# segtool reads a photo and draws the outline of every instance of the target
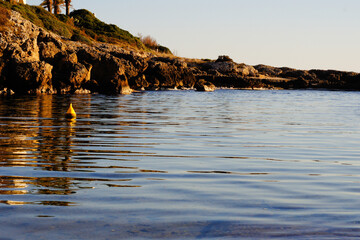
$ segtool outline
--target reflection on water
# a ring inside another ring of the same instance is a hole
[[[42,237],[58,239],[72,239],[81,232],[81,239],[177,238],[181,239],[208,238],[222,239],[229,238],[286,238],[301,239],[305,238],[328,239],[359,237],[360,207],[360,151],[358,147],[360,138],[360,95],[356,92],[280,91],[238,91],[220,90],[211,94],[190,91],[150,92],[125,96],[82,95],[76,96],[54,96],[50,95],[0,98],[0,214],[2,238],[35,239]],[[71,121],[66,120],[64,115],[71,101],[79,118]]]

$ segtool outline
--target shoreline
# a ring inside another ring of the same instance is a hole
[[[91,93],[110,94],[130,94],[135,91],[148,90],[175,89],[196,89],[200,91],[213,91],[220,88],[257,90],[308,89],[318,89],[356,91],[360,90],[360,73],[331,70],[301,70],[284,67],[278,68],[265,65],[250,66],[243,63],[237,63],[227,56],[219,56],[217,60],[201,59],[189,59],[172,56],[158,56],[150,52],[127,50],[115,45],[95,42],[90,45],[75,41],[71,41],[37,26],[22,17],[19,12],[9,11],[9,23],[6,31],[0,32],[0,95],[25,94],[87,94]]]

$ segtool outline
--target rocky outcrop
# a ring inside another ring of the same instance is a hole
[[[251,66],[237,63],[227,56],[221,56],[216,60],[203,60],[185,59],[174,57],[158,57],[151,53],[138,52],[127,50],[111,44],[95,43],[88,45],[62,38],[55,34],[47,31],[22,18],[18,12],[10,12],[6,28],[0,32],[0,87],[2,95],[19,94],[49,94],[88,93],[121,94],[128,94],[135,90],[188,89],[195,88],[200,91],[213,91],[216,87],[255,89],[263,88],[286,89],[319,88],[360,90],[360,75],[356,73],[335,71],[313,70],[306,71],[287,68],[277,68],[264,65]]]
[[[62,93],[91,92],[111,94],[126,94],[131,93],[133,89],[156,89],[179,88],[192,88],[196,81],[195,76],[184,61],[168,58],[160,58],[148,53],[142,53],[125,50],[114,45],[95,43],[91,46],[77,42],[67,40],[36,26],[23,18],[16,12],[11,12],[10,26],[7,31],[1,33],[0,38],[0,89],[8,88],[17,93]]]
[[[72,93],[87,89],[92,92],[107,93],[115,94],[120,92],[125,94],[131,92],[128,82],[128,78],[138,74],[137,70],[142,69],[133,66],[131,61],[117,56],[108,49],[101,49],[101,46],[91,46],[63,39],[56,35],[36,26],[23,18],[16,12],[11,12],[10,23],[10,27],[0,35],[0,47],[1,51],[0,66],[0,87],[12,89],[16,93]],[[124,51],[120,49],[115,54],[123,54]],[[136,69],[135,73],[128,69]]]
[[[152,58],[148,63],[148,67],[143,73],[142,86],[138,82],[136,87],[144,87],[146,89],[172,89],[193,88],[195,84],[196,80],[194,75],[187,66],[186,63],[177,59],[161,58]]]
[[[205,79],[201,79],[196,83],[195,87],[197,91],[211,92],[215,91],[216,87],[215,85],[210,82],[203,80]]]
[[[259,75],[258,78],[267,83],[279,88],[287,88],[303,89],[310,88],[315,89],[319,88],[324,89],[332,89],[355,90],[360,90],[360,73],[349,72],[330,70],[299,70],[285,67],[279,68],[263,65],[258,65],[253,67],[258,71]]]

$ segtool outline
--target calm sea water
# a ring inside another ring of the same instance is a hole
[[[212,93],[188,91],[170,91],[138,93],[127,96],[81,95],[71,96],[40,96],[0,98],[0,239],[236,239],[358,239],[360,235],[360,93],[335,91],[257,91],[219,90]],[[71,101],[78,115],[76,121],[65,121],[64,114]]]

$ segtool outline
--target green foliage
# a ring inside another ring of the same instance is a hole
[[[229,56],[225,55],[220,55],[216,61],[217,62],[233,62],[233,61]]]
[[[76,10],[70,13],[70,17],[74,17],[74,25],[79,28],[84,30],[87,34],[93,38],[99,37],[103,42],[106,38],[106,42],[111,42],[115,41],[121,42],[125,42],[138,47],[139,48],[144,48],[144,47],[140,40],[128,32],[112,24],[107,24],[103,22],[96,18],[94,14],[84,9]]]
[[[168,54],[172,54],[172,53],[169,48],[168,48],[164,46],[158,45],[157,48],[158,51],[162,53]]]
[[[69,38],[72,36],[72,31],[73,31],[72,27],[61,21],[54,15],[50,13],[41,7],[37,6],[32,6],[24,4],[12,4],[0,1],[0,6],[19,12],[23,17],[38,26],[46,29],[62,36]]]
[[[163,53],[172,53],[169,49],[163,46],[157,44],[153,46],[148,46],[141,41],[139,37],[135,37],[127,31],[120,28],[115,25],[105,23],[96,18],[94,14],[87,10],[83,9],[74,11],[68,16],[60,14],[56,15],[49,12],[42,7],[38,6],[32,6],[24,4],[13,4],[0,0],[0,7],[1,7],[19,12],[23,17],[38,26],[46,29],[66,38],[76,41],[80,41],[89,44],[94,40],[100,42],[117,44],[143,50],[149,50],[151,49]]]
[[[34,7],[37,14],[38,18],[42,21],[44,28],[55,33],[67,38],[71,38],[73,30],[71,25],[67,24],[64,22],[60,20],[54,15],[50,13],[44,9],[40,7]]]
[[[71,38],[71,40],[75,41],[79,41],[84,43],[91,44],[91,40],[83,34],[78,30],[75,30]]]
[[[150,49],[154,50],[158,52],[168,54],[172,54],[172,52],[166,47],[158,44],[156,40],[152,37],[148,35],[149,36],[143,36],[140,34],[139,33],[139,38],[142,43],[147,47]]]
[[[56,18],[62,22],[68,24],[73,25],[73,21],[72,20],[69,16],[63,14],[60,14],[56,15]]]

